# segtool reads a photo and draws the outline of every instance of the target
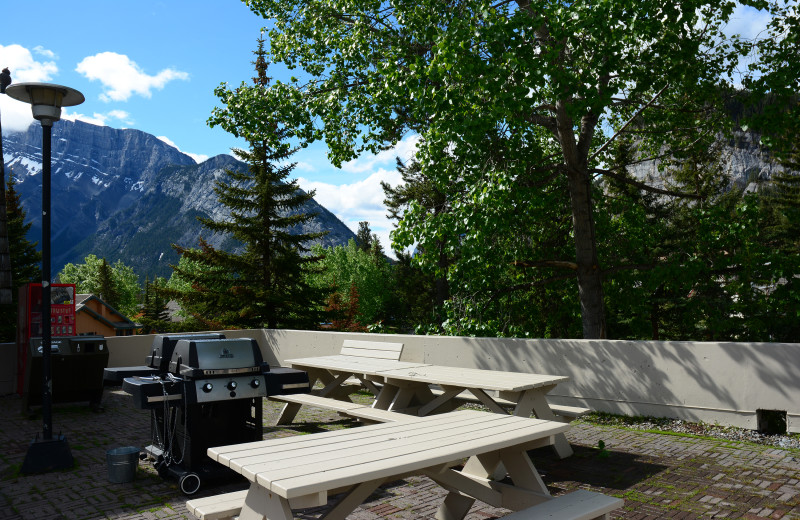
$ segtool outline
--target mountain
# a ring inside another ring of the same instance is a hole
[[[770,182],[774,176],[784,174],[800,175],[800,172],[789,170],[776,161],[768,149],[761,145],[759,135],[751,132],[737,131],[730,139],[718,141],[719,157],[717,161],[721,168],[722,173],[729,177],[733,186],[750,191],[757,191],[762,186]],[[659,170],[660,160],[640,162],[634,166],[629,167],[629,171],[639,180],[657,188],[669,188],[671,172]]]
[[[197,165],[194,159],[150,134],[132,129],[121,130],[75,121],[62,120],[55,123],[52,134],[52,199],[51,203],[52,273],[57,273],[67,263],[80,263],[90,253],[114,262],[120,259],[141,277],[170,276],[169,265],[176,263],[178,258],[171,245],[195,246],[201,233],[214,246],[232,250],[238,245],[225,236],[209,236],[195,217],[225,218],[229,213],[218,203],[213,188],[215,180],[222,178],[226,169],[247,169],[246,165],[230,156],[220,155]],[[26,132],[5,134],[3,144],[7,175],[13,171],[24,208],[33,224],[29,239],[39,242],[41,235],[41,126],[33,123]],[[328,210],[312,200],[302,211],[318,215],[298,232],[329,231],[319,242],[326,246],[340,245],[355,237],[354,233]]]

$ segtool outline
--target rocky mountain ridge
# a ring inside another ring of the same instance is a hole
[[[218,204],[213,190],[214,182],[224,176],[225,169],[243,169],[247,166],[228,155],[220,155],[197,165],[194,159],[154,136],[141,131],[129,129],[121,130],[75,121],[61,121],[54,124],[52,138],[52,270],[55,274],[68,262],[81,262],[90,253],[106,258],[112,263],[118,259],[131,266],[141,277],[170,276],[170,265],[178,261],[171,244],[194,247],[201,234],[215,246],[234,250],[237,245],[224,236],[209,236],[195,217],[226,218],[228,209]],[[7,176],[11,171],[18,182],[16,187],[29,220],[33,222],[29,238],[37,242],[41,234],[41,126],[34,123],[26,132],[6,134],[3,138]],[[330,231],[320,242],[325,246],[344,244],[354,236],[353,232],[329,211],[312,200],[303,211],[317,214],[316,218],[297,232]]]

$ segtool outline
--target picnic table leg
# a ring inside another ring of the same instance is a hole
[[[328,374],[331,376],[329,380],[325,382],[325,386],[320,390],[318,395],[325,397],[329,397],[343,401],[351,401],[348,390],[341,385],[353,375],[349,373],[339,373],[337,374]]]
[[[294,420],[302,405],[298,403],[292,403],[290,402],[285,404],[276,422],[276,425],[290,425]]]
[[[395,386],[387,383],[384,383],[372,406],[379,409],[388,410],[392,403],[399,389]]]
[[[514,485],[514,492],[509,489],[504,495],[503,506],[513,510],[521,510],[538,504],[551,498],[549,491],[525,450],[517,447],[500,450],[499,457]]]
[[[326,371],[309,367],[302,367],[301,369],[307,372],[309,379],[310,389],[310,393],[314,394],[318,394],[320,390],[316,390],[315,388],[317,381],[320,381],[324,386],[331,378],[330,374]]]
[[[428,384],[424,383],[387,378],[385,382],[385,386],[391,386],[397,389],[395,394],[388,405],[385,409],[394,411],[401,410],[407,410],[413,405],[419,406],[434,401],[436,398],[429,388]],[[382,405],[386,403],[383,400]]]
[[[436,520],[463,520],[468,513],[475,501],[475,498],[469,496],[455,491],[450,491],[446,497],[443,503],[438,510],[435,516]]]
[[[367,499],[378,486],[383,483],[384,479],[378,479],[360,484],[354,487],[343,497],[327,512],[321,516],[320,520],[343,520],[357,507]]]
[[[437,512],[436,517],[437,520],[462,520],[467,514],[476,499],[457,491],[450,491]],[[497,467],[500,462],[500,457],[497,451],[483,454],[470,457],[462,468],[461,473],[467,475],[485,479],[497,471]]]
[[[408,408],[413,401],[418,384],[401,380],[394,380],[386,379],[384,387],[389,387],[393,389],[392,393],[387,393],[385,397],[381,395],[376,407],[392,411],[402,410]]]
[[[268,491],[268,490],[256,483],[252,482],[239,516],[239,520],[292,520],[293,516],[288,501],[282,497]]]
[[[546,400],[545,396],[547,392],[542,389],[532,389],[524,392],[517,403],[513,415],[527,418],[533,413],[537,418],[547,420],[558,420]],[[558,456],[563,459],[572,455],[573,451],[564,434],[560,433],[553,436],[553,449]]]

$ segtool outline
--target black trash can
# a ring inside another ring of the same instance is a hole
[[[52,403],[88,401],[92,409],[99,409],[102,397],[104,369],[107,367],[109,356],[106,340],[103,336],[86,335],[51,338],[51,353]],[[25,412],[32,406],[37,406],[42,404],[43,367],[42,338],[33,338],[30,343],[23,390],[23,411]]]

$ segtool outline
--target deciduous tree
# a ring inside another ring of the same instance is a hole
[[[539,274],[536,269],[559,269],[577,281],[584,338],[604,337],[607,333],[602,281],[604,273],[617,265],[601,264],[596,231],[595,178],[617,178],[641,189],[668,194],[682,191],[682,183],[661,180],[653,186],[626,176],[626,165],[614,161],[621,142],[636,143],[631,162],[659,158],[662,169],[675,168],[709,146],[731,123],[718,109],[730,91],[740,58],[751,51],[751,43],[722,33],[737,3],[717,0],[624,0],[609,2],[442,0],[386,2],[314,0],[245,0],[252,10],[272,22],[269,59],[304,72],[267,90],[268,106],[251,114],[253,122],[270,113],[277,114],[305,141],[324,140],[336,165],[367,151],[378,153],[412,131],[422,136],[417,158],[426,177],[439,190],[455,194],[445,215],[432,216],[422,205],[411,205],[394,237],[399,247],[443,238],[463,280],[494,244],[498,223],[507,230],[512,216],[521,216],[525,226],[535,222],[521,213],[539,210],[538,191],[561,190],[559,204],[566,203],[573,251],[549,258],[517,256],[515,260],[531,267],[516,286],[540,282],[551,273]],[[771,7],[763,0],[743,2],[759,8]],[[526,237],[536,236],[537,228],[524,229]],[[520,191],[528,198],[520,208]],[[532,249],[517,249],[519,256]]]
[[[75,283],[78,293],[88,293],[102,297],[104,289],[107,293],[112,285],[117,294],[117,305],[107,302],[124,315],[128,317],[134,317],[138,312],[138,300],[141,289],[138,281],[138,277],[131,267],[126,265],[120,260],[109,266],[104,258],[89,254],[82,264],[67,263],[58,275],[60,283]],[[105,276],[103,267],[104,263],[106,265]]]

